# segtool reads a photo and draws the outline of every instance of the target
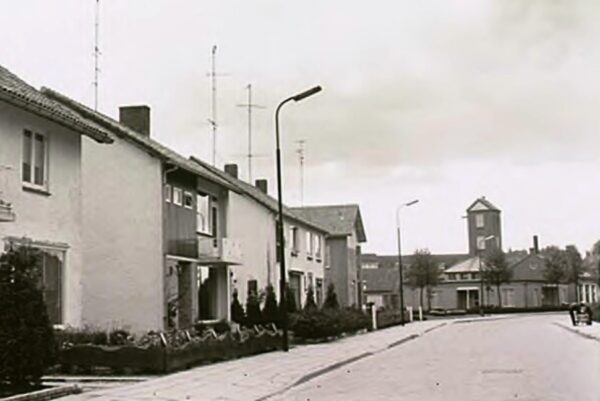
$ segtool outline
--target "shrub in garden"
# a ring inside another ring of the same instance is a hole
[[[246,304],[246,318],[244,324],[248,326],[251,326],[262,323],[262,315],[260,307],[260,300],[257,293],[253,291],[249,291],[248,294]]]
[[[52,327],[49,320],[41,289],[39,285],[41,281],[39,265],[39,253],[31,248],[21,247],[17,249],[12,249],[0,256],[0,345],[2,349],[0,353],[0,382],[4,381],[19,386],[38,384],[45,369],[53,363],[55,356],[55,347]]]
[[[314,340],[325,339],[338,336],[344,333],[352,333],[368,328],[370,324],[369,318],[360,310],[351,308],[339,309],[328,308],[319,310],[315,309],[303,310],[290,319],[291,327],[295,337],[307,340]]]
[[[296,304],[295,294],[294,293],[289,285],[287,285],[286,288],[287,313],[295,313],[298,311],[298,307]]]
[[[234,290],[233,295],[233,297],[231,305],[231,313],[232,321],[239,324],[243,324],[245,319],[245,313],[243,308],[239,300],[238,294],[237,290]]]
[[[327,288],[326,297],[323,306],[324,309],[337,309],[339,308],[339,304],[333,283],[330,283]]]
[[[265,291],[266,295],[265,298],[265,303],[262,311],[263,323],[277,323],[279,320],[279,309],[277,304],[276,295],[272,284],[268,284]]]
[[[314,292],[312,286],[309,286],[307,293],[305,304],[303,309],[306,311],[317,309],[317,305],[315,301],[314,294]]]

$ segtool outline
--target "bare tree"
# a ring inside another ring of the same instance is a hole
[[[505,255],[503,251],[499,249],[491,251],[486,257],[482,271],[482,277],[485,282],[496,287],[497,292],[498,306],[501,307],[502,303],[501,292],[500,288],[502,284],[510,282],[512,278],[513,272],[507,263]]]

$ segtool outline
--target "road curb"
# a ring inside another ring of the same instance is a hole
[[[67,386],[60,386],[27,393],[4,398],[2,398],[2,401],[45,401],[63,397],[74,394],[77,394],[81,393],[81,389],[76,385],[69,385]]]
[[[600,338],[596,336],[586,333],[580,331],[573,328],[557,322],[553,322],[553,324],[566,330],[587,339],[592,340],[599,342],[600,342]]]
[[[265,401],[275,396],[280,395],[297,386],[303,384],[346,365],[353,363],[366,358],[386,351],[403,344],[423,336],[432,331],[447,325],[447,322],[443,322],[418,333],[414,333],[373,351],[369,351],[331,364],[325,367],[321,368],[302,376],[293,383],[279,390],[256,399],[253,401]]]

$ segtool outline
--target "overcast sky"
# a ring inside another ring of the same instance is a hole
[[[115,117],[119,105],[148,104],[152,109],[152,137],[186,156],[193,154],[211,161],[210,84],[211,47],[217,44],[218,100],[218,164],[238,162],[242,178],[247,178],[247,113],[237,105],[246,102],[246,84],[254,85],[254,102],[267,107],[254,112],[254,178],[267,177],[274,195],[274,107],[285,97],[320,83],[324,92],[302,102],[287,105],[282,114],[286,204],[300,204],[297,140],[306,139],[305,204],[359,203],[369,238],[364,250],[392,254],[395,250],[395,205],[417,198],[420,203],[402,211],[403,249],[429,248],[433,253],[467,251],[465,209],[482,194],[503,210],[503,241],[506,248],[529,248],[533,234],[539,234],[541,245],[574,243],[584,252],[600,237],[600,109],[600,24],[600,2],[594,1],[499,0],[495,1],[411,1],[377,2],[340,0],[268,1],[101,0],[100,28],[100,111]],[[94,0],[23,0],[5,5],[0,16],[0,63],[37,87],[48,86],[92,106]]]

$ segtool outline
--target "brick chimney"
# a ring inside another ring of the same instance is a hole
[[[236,164],[226,164],[224,167],[224,171],[231,176],[237,179],[238,177],[238,165]]]
[[[539,236],[535,235],[533,237],[533,253],[535,254],[539,254],[539,246],[538,237]]]
[[[138,106],[123,106],[119,108],[119,122],[137,132],[146,136],[150,136],[150,107],[143,105]]]
[[[262,192],[266,194],[268,193],[268,180],[266,179],[259,179],[255,180],[255,186]]]

